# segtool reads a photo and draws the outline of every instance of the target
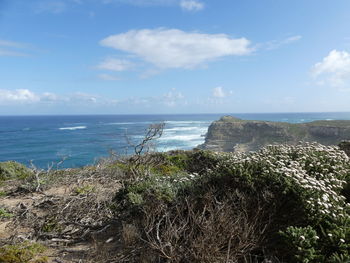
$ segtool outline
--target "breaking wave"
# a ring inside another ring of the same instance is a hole
[[[58,129],[60,130],[74,130],[85,129],[88,127],[84,126],[77,126],[73,127],[64,127]]]

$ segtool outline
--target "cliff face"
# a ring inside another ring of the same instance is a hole
[[[239,152],[254,151],[264,146],[271,144],[278,144],[282,143],[289,144],[296,144],[300,141],[313,142],[318,142],[325,145],[336,145],[343,140],[350,140],[350,121],[318,121],[307,123],[295,124],[280,122],[258,121],[246,121],[229,116],[225,116],[219,120],[212,123],[209,128],[205,139],[205,143],[199,147],[205,149],[229,152],[235,151]]]

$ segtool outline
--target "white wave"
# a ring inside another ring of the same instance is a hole
[[[74,130],[85,129],[88,127],[84,126],[77,126],[73,127],[64,127],[58,129],[60,130]]]
[[[326,121],[331,121],[335,119],[333,119],[326,119]]]
[[[134,139],[141,139],[145,138],[145,135],[126,135]]]
[[[199,127],[193,126],[191,127],[176,127],[164,129],[164,132],[176,132],[180,131],[178,132],[185,131],[198,131],[199,133],[202,132],[206,132],[208,128],[206,127]]]
[[[174,140],[181,141],[195,141],[193,140],[201,141],[205,139],[200,135],[202,134],[189,134],[187,135],[178,135],[172,136],[170,135],[162,137],[158,140],[165,141],[170,141]]]
[[[156,149],[161,152],[165,152],[173,150],[187,150],[192,149],[198,146],[203,143],[204,143],[204,139],[203,141],[189,141],[178,144],[180,145],[167,146],[166,144],[161,145],[157,145]]]
[[[173,127],[175,128],[170,128],[164,129],[164,132],[181,131],[189,131],[197,129],[199,127]]]
[[[164,123],[175,124],[206,124],[206,123],[210,124],[212,122],[210,121],[167,121]]]
[[[110,123],[105,123],[102,125],[132,125],[137,123],[134,122],[114,122]]]
[[[145,122],[118,122],[104,123],[101,125],[130,125],[145,124],[151,124],[156,122],[151,122],[147,121]]]

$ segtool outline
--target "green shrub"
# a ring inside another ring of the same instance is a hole
[[[48,262],[48,258],[43,256],[38,256],[42,253],[47,249],[43,246],[37,243],[24,242],[19,244],[13,245],[7,245],[3,247],[0,248],[0,263],[44,263]]]
[[[280,233],[283,237],[286,244],[286,248],[293,253],[290,254],[294,262],[301,262],[305,263],[312,262],[322,262],[322,256],[318,253],[321,251],[316,251],[317,243],[319,238],[316,231],[310,226],[304,227],[296,227],[290,226],[283,232],[281,231]]]
[[[228,260],[240,262],[254,256],[268,260],[272,258],[287,262],[345,262],[349,259],[350,241],[350,206],[344,195],[350,180],[350,165],[349,158],[335,147],[328,147],[317,144],[307,144],[295,146],[269,146],[258,152],[246,154],[216,153],[205,151],[194,151],[178,162],[185,165],[181,173],[148,174],[126,184],[117,195],[119,210],[123,218],[137,227],[142,236],[139,243],[147,251],[153,251],[160,258],[167,258],[169,262],[224,262]],[[173,157],[165,158],[171,163]]]
[[[0,181],[3,181],[11,179],[24,179],[32,175],[32,171],[23,165],[19,163],[11,161],[7,161],[9,162],[0,162]]]
[[[62,226],[56,221],[58,220],[53,217],[47,217],[43,223],[41,227],[41,231],[44,232],[48,233],[53,232],[60,233],[62,230]]]
[[[88,184],[78,187],[75,188],[74,191],[77,195],[86,195],[90,193],[95,191],[95,187],[93,185]]]
[[[179,168],[180,169],[185,170],[188,168],[188,164],[190,152],[182,151],[175,151],[168,153],[164,154],[166,160],[171,164]]]

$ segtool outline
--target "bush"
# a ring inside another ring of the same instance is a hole
[[[3,181],[11,179],[24,179],[32,175],[32,171],[23,165],[19,163],[13,161],[9,161],[7,162],[0,162],[0,181]]]
[[[295,146],[269,146],[258,152],[246,154],[216,153],[205,151],[196,151],[186,155],[184,169],[168,174],[151,173],[128,183],[118,192],[117,197],[121,218],[136,228],[135,232],[140,233],[139,241],[140,255],[153,254],[149,257],[163,262],[246,262],[253,259],[256,263],[267,259],[277,262],[349,262],[350,236],[350,206],[343,194],[350,180],[350,167],[349,158],[336,147],[328,147],[317,144],[306,144]]]
[[[23,243],[12,245],[7,245],[1,248],[0,249],[0,263],[44,263],[48,262],[48,258],[43,256],[38,256],[42,253],[47,249],[43,246],[37,243],[23,242]]]
[[[344,151],[349,157],[350,155],[350,140],[346,141],[343,141],[338,145],[340,149]]]

